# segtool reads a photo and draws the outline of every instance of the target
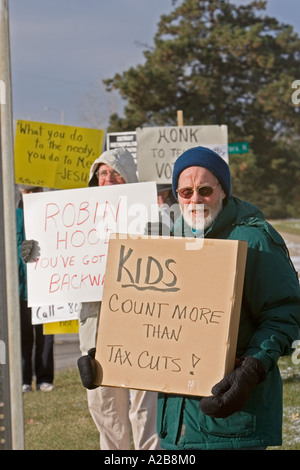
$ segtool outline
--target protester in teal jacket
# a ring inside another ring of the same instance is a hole
[[[28,392],[32,391],[32,381],[34,376],[36,380],[36,390],[45,391],[50,391],[53,389],[54,369],[54,357],[53,353],[54,339],[53,335],[43,335],[43,324],[32,325],[32,313],[27,301],[27,268],[22,259],[21,251],[22,243],[25,239],[23,199],[23,194],[43,191],[41,187],[36,187],[19,185],[21,196],[16,212],[17,244],[18,262],[19,296],[20,304],[21,332],[22,368],[22,392]]]
[[[229,168],[226,162],[214,152],[203,147],[197,147],[184,152],[175,162],[173,176],[173,191],[178,197],[181,208],[190,207],[190,202],[204,204],[206,226],[203,235],[208,238],[243,240],[248,243],[248,248],[237,350],[237,366],[234,372],[221,381],[219,385],[212,390],[212,396],[204,398],[160,393],[158,401],[158,431],[160,435],[162,447],[166,449],[220,449],[263,448],[282,444],[282,383],[277,363],[279,356],[291,354],[293,342],[300,338],[300,291],[298,277],[291,262],[283,239],[265,219],[262,213],[258,208],[231,195],[231,180]],[[188,237],[203,236],[193,224],[193,213],[178,218],[174,228],[174,235]],[[210,220],[210,200],[218,196],[222,204]],[[197,180],[198,171],[204,171]],[[203,190],[203,186],[211,187]]]

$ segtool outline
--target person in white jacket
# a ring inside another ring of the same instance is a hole
[[[146,391],[101,386],[87,391],[88,404],[90,413],[100,433],[100,450],[131,450],[131,431],[135,450],[154,450],[161,449],[160,442],[156,429],[157,403],[157,393]],[[123,147],[103,152],[95,161],[90,168],[89,186],[102,186],[133,183],[137,182],[136,164],[130,152]],[[101,302],[87,302],[81,304],[79,318],[79,334],[81,354],[86,356],[91,349],[95,349],[99,315],[101,307]]]

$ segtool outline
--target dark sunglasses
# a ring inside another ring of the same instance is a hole
[[[190,199],[193,195],[196,190],[198,194],[203,197],[208,197],[212,195],[214,190],[220,183],[217,184],[217,185],[213,187],[209,186],[204,186],[196,188],[189,187],[181,188],[177,189],[177,194],[178,192],[179,196],[185,199]]]

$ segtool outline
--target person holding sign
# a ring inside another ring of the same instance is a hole
[[[21,325],[21,339],[22,361],[22,391],[27,392],[32,391],[32,384],[33,374],[36,378],[36,389],[42,391],[52,391],[54,387],[53,385],[54,375],[54,355],[53,351],[54,345],[54,339],[53,335],[43,335],[43,324],[32,325],[32,311],[27,302],[27,280],[26,265],[23,258],[24,245],[22,246],[25,240],[23,200],[22,195],[28,193],[39,192],[43,191],[41,187],[36,187],[23,185],[19,185],[21,196],[18,206],[16,210],[17,230],[18,268],[20,305]],[[34,246],[31,242],[29,246]],[[34,363],[34,371],[33,368],[33,361]]]
[[[205,147],[195,147],[184,152],[175,162],[172,182],[173,192],[178,199],[182,214],[177,220],[173,229],[173,235],[189,237],[187,244],[192,250],[193,238],[200,237],[246,241],[248,246],[236,357],[236,366],[233,372],[226,376],[211,389],[211,396],[205,397],[159,394],[158,403],[158,430],[163,448],[176,450],[187,449],[264,449],[268,446],[277,446],[282,444],[282,384],[277,362],[280,356],[290,354],[295,340],[299,339],[300,317],[300,294],[299,279],[290,259],[283,239],[265,219],[261,211],[255,206],[231,195],[231,177],[229,166],[219,155]],[[200,270],[210,267],[199,266]]]
[[[103,387],[93,388],[93,382],[86,381],[86,370],[89,370],[91,358],[94,353],[93,349],[95,348],[99,313],[101,304],[100,302],[81,303],[81,309],[79,317],[79,326],[80,348],[83,355],[77,362],[83,383],[87,388],[89,410],[100,433],[100,446],[102,450],[131,450],[131,429],[135,450],[151,450],[160,449],[160,442],[156,430],[157,393],[138,390],[131,390],[123,388]],[[105,151],[93,164],[90,171],[89,186],[102,186],[133,183],[137,183],[136,167],[133,157],[127,149],[123,148]]]

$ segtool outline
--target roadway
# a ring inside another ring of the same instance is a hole
[[[54,357],[55,371],[66,370],[66,369],[77,368],[77,361],[81,354],[79,346],[79,339],[78,334],[57,334],[54,338]]]

